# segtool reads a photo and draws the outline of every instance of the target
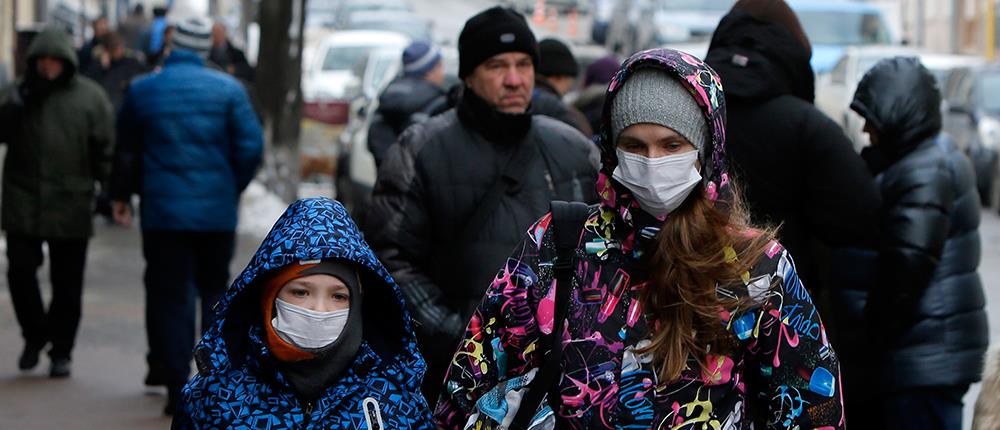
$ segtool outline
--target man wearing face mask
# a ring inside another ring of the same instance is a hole
[[[184,387],[182,402],[172,425],[178,429],[251,428],[267,422],[271,428],[304,428],[431,429],[429,409],[418,388],[426,366],[417,349],[412,327],[395,283],[365,243],[355,225],[339,203],[322,197],[295,201],[273,227],[242,275],[235,281],[217,307],[218,318],[194,350],[199,373]],[[231,405],[239,405],[237,414]]]
[[[406,130],[396,145],[389,149],[375,186],[366,235],[398,282],[416,319],[422,350],[428,353],[429,370],[423,389],[428,399],[437,399],[445,367],[472,312],[499,267],[531,223],[548,210],[551,199],[593,202],[597,199],[591,185],[596,178],[597,151],[587,138],[567,125],[547,117],[532,114],[531,103],[538,52],[536,40],[522,15],[512,10],[496,6],[469,19],[459,36],[459,76],[464,82],[464,93],[457,107]]]

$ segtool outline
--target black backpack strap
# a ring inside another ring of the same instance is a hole
[[[574,255],[590,209],[585,203],[575,202],[552,201],[551,206],[552,220],[549,228],[553,230],[554,243],[556,248],[556,258],[553,265],[553,269],[556,281],[554,318],[552,333],[544,339],[542,345],[546,351],[540,367],[521,402],[509,428],[513,430],[523,430],[527,428],[546,394],[551,407],[554,412],[558,410],[559,403],[557,385],[561,374],[562,338],[572,287]]]

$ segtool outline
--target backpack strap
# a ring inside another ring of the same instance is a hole
[[[563,345],[562,338],[572,287],[574,255],[590,209],[585,203],[575,202],[553,201],[551,205],[552,220],[550,226],[553,231],[554,242],[556,250],[556,258],[553,264],[553,269],[556,281],[554,318],[552,333],[544,338],[542,346],[545,350],[541,365],[520,404],[509,429],[514,430],[526,430],[534,417],[538,408],[546,394],[553,412],[557,411],[560,403],[558,397],[558,384],[561,373],[561,360]]]

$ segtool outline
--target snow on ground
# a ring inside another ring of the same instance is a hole
[[[238,233],[251,235],[262,238],[269,232],[274,223],[284,212],[288,204],[275,194],[270,191],[261,183],[254,179],[242,194],[239,211],[239,220],[237,228]]]

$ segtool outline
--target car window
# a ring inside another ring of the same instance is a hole
[[[360,63],[364,61],[368,54],[372,50],[372,46],[361,45],[363,46],[335,46],[328,49],[324,58],[322,66],[322,71],[340,71],[356,69]]]
[[[796,11],[803,28],[812,44],[845,45],[890,44],[891,42],[887,26],[880,13],[868,12],[822,11]]]

